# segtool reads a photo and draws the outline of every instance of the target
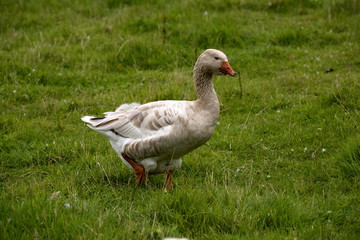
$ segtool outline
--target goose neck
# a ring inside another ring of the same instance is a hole
[[[203,100],[211,98],[215,98],[217,99],[216,93],[213,86],[212,75],[212,73],[205,70],[196,66],[195,65],[194,74],[194,81],[196,90],[198,97],[198,99],[203,99]]]

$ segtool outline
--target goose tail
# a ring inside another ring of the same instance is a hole
[[[87,126],[95,131],[100,133],[108,138],[109,140],[114,141],[118,141],[119,137],[112,131],[108,129],[101,129],[97,128],[97,127],[101,121],[103,121],[105,117],[83,116],[85,117],[82,117],[81,120],[88,124],[87,125]]]
[[[94,130],[96,130],[95,128],[97,124],[103,120],[105,118],[103,117],[99,117],[89,116],[85,116],[81,118],[82,121],[88,124],[87,125],[87,126]]]

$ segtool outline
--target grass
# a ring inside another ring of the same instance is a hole
[[[335,0],[213,1],[57,1],[49,0],[15,1],[5,0],[0,2],[0,133],[0,187],[0,239],[160,239],[171,236],[193,239],[358,239],[360,234],[359,166],[360,162],[360,24],[360,4],[354,0]],[[243,95],[241,100],[238,81],[231,78],[216,78],[214,83],[221,102],[221,119],[213,138],[205,145],[184,157],[183,168],[175,173],[175,190],[167,195],[162,192],[164,176],[152,176],[147,186],[136,189],[133,174],[121,163],[105,138],[87,128],[79,119],[86,114],[100,115],[126,102],[138,101],[142,103],[164,99],[194,99],[196,95],[192,83],[192,67],[198,55],[206,48],[218,48],[226,53],[233,68],[241,73]],[[57,197],[50,197],[56,192],[61,192]],[[329,68],[336,71],[325,73]]]

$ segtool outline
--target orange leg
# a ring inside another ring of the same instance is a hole
[[[164,188],[164,192],[167,192],[169,190],[173,190],[173,185],[172,181],[174,170],[169,170],[167,173],[166,180]]]
[[[136,175],[136,184],[139,185],[144,184],[146,179],[146,173],[144,167],[140,165],[132,159],[126,155],[127,154],[122,153],[123,158],[132,166]]]

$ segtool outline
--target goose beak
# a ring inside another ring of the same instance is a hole
[[[229,75],[235,77],[237,75],[235,71],[234,73],[234,71],[230,65],[228,61],[224,61],[222,65],[219,70],[222,74],[227,75]]]

